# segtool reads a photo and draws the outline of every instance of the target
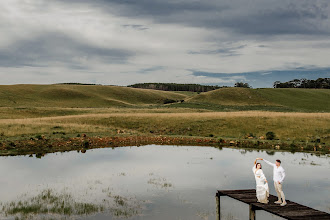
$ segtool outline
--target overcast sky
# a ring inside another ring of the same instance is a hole
[[[0,2],[0,84],[40,83],[45,84],[67,82],[73,82],[122,85],[145,82],[196,83],[218,85],[232,85],[238,81],[247,82],[254,87],[271,87],[275,80],[285,81],[296,78],[304,78],[315,79],[319,77],[330,77],[330,0],[152,0],[6,0]]]

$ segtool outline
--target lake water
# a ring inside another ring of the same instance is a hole
[[[85,154],[73,152],[48,154],[40,159],[26,156],[6,157],[0,157],[0,199],[1,219],[14,219],[15,216],[24,219],[115,219],[119,218],[130,219],[215,219],[215,198],[216,190],[235,189],[250,189],[255,188],[255,181],[251,168],[256,157],[262,157],[271,161],[280,158],[287,175],[283,188],[287,199],[330,213],[330,156],[317,156],[306,153],[271,152],[224,148],[185,146],[164,146],[150,145],[138,147],[105,148],[89,150]],[[221,199],[223,219],[247,219],[249,209],[246,205],[225,197]],[[276,194],[272,182],[272,168],[263,163],[263,170],[270,183],[271,194]],[[257,210],[257,219],[281,219],[266,213]]]

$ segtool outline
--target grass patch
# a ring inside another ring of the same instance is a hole
[[[3,213],[7,216],[14,216],[25,219],[29,219],[38,214],[49,215],[69,216],[76,215],[88,215],[99,212],[103,209],[101,205],[97,205],[89,203],[83,203],[75,201],[71,195],[66,193],[62,194],[58,194],[49,189],[48,189],[43,191],[38,195],[34,197],[25,200],[15,201],[5,204],[2,208]]]
[[[114,217],[127,218],[140,214],[143,202],[129,197],[125,197],[118,195],[114,195],[108,190],[102,191],[106,194],[102,201],[96,201],[93,203],[77,201],[70,193],[58,193],[50,189],[44,189],[42,192],[35,196],[6,203],[2,205],[0,211],[3,216],[9,217],[13,217],[16,219],[35,219],[41,217],[41,219],[74,219],[92,215],[98,213],[104,213]]]

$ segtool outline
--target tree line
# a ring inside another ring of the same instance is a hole
[[[330,78],[319,78],[315,80],[311,80],[303,78],[304,79],[294,79],[290,81],[286,82],[275,81],[273,85],[274,88],[305,88],[324,89],[330,89]]]
[[[167,83],[136,83],[138,84],[129,85],[128,87],[138,88],[149,89],[161,90],[168,91],[181,91],[200,92],[205,92],[221,88],[220,86],[201,85],[199,84],[185,84]]]

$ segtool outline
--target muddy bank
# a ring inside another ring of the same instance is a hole
[[[198,146],[230,147],[239,148],[274,150],[280,150],[294,152],[313,152],[321,154],[326,154],[330,153],[330,146],[313,144],[277,143],[267,141],[245,140],[241,140],[237,141],[213,138],[189,137],[153,136],[134,136],[96,137],[87,137],[86,135],[82,135],[82,137],[68,138],[60,138],[48,139],[44,137],[36,138],[32,138],[28,140],[6,141],[0,142],[0,156],[33,155],[39,158],[48,153],[72,151],[75,150],[84,154],[88,149],[101,148],[111,148],[127,146],[137,146],[153,144],[158,145],[175,145]]]

